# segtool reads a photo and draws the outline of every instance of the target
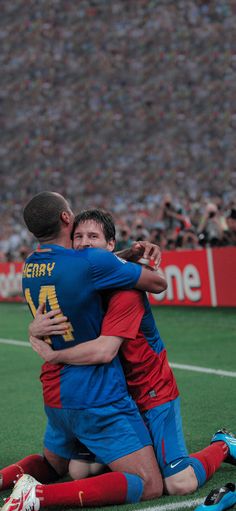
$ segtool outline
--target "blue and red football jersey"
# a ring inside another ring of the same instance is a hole
[[[129,392],[139,407],[140,411],[145,411],[176,398],[179,394],[175,378],[168,362],[166,350],[156,325],[146,293],[134,290],[129,291],[117,291],[112,294],[109,301],[107,311],[103,321],[102,330],[102,335],[114,335],[125,339],[122,344],[120,350],[120,356],[125,374]]]
[[[106,250],[90,248],[78,251],[48,244],[37,250],[27,258],[24,268],[22,281],[24,294],[34,316],[38,303],[46,303],[46,311],[60,308],[69,321],[70,327],[68,333],[64,336],[52,336],[51,341],[54,349],[64,349],[95,338],[100,335],[102,320],[104,315],[101,298],[99,291],[114,288],[132,288],[139,278],[141,271],[141,266],[131,263],[127,263]],[[111,403],[127,394],[127,387],[118,356],[110,364],[83,366],[62,365],[55,367],[55,371],[48,371],[45,364],[41,376],[46,404],[53,407],[74,408],[84,408]]]

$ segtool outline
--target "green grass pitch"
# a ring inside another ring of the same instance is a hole
[[[1,370],[0,375],[0,408],[1,412],[0,445],[0,468],[20,459],[28,454],[42,451],[45,420],[39,375],[41,361],[29,346],[3,344],[1,340],[0,345]],[[183,364],[232,372],[236,375],[236,309],[224,309],[159,307],[153,309],[161,335],[166,345],[171,363]],[[235,411],[236,395],[236,378],[232,376],[223,376],[174,368],[181,395],[182,413],[186,442],[190,452],[197,451],[208,444],[213,433],[222,426],[236,432],[236,415]],[[160,510],[177,509],[181,511],[187,508],[191,510],[195,508],[194,500],[205,497],[213,487],[217,487],[231,481],[236,482],[236,468],[225,463],[206,485],[192,495],[181,497],[163,497],[159,500],[124,506],[115,506],[107,509],[126,511],[145,508]],[[0,306],[0,338],[27,341],[27,327],[30,317],[27,307],[21,304],[2,304]],[[1,493],[1,497],[7,496],[10,491]]]

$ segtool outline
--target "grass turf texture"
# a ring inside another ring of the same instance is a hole
[[[22,458],[28,454],[42,451],[43,435],[46,421],[44,414],[40,383],[38,378],[41,361],[31,349],[26,347],[0,344],[0,355],[1,363],[0,380],[1,430],[0,468]],[[160,307],[153,309],[159,329],[168,351],[170,362],[175,363],[201,366],[228,371],[235,371],[236,342],[236,309],[224,309]],[[190,452],[199,450],[208,444],[212,435],[218,428],[224,426],[236,431],[235,409],[236,395],[236,378],[195,372],[179,369],[174,369],[181,395],[183,422],[187,445]],[[195,508],[194,499],[204,498],[211,489],[236,480],[236,468],[225,463],[209,482],[194,494],[182,497],[164,497],[159,500],[124,506],[114,506],[106,509],[125,511],[150,507],[164,509],[172,504],[174,509],[183,510],[187,508],[181,503],[188,501],[190,510]],[[0,338],[22,340],[27,341],[27,326],[31,317],[26,306],[21,304],[0,304]],[[9,492],[2,492],[1,497],[7,496]]]

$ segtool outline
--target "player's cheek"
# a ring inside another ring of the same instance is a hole
[[[80,240],[74,240],[73,243],[73,248],[76,249],[76,250],[81,248],[81,244],[82,245]]]

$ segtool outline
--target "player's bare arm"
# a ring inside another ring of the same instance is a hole
[[[76,365],[84,365],[110,363],[117,354],[123,340],[121,337],[113,336],[107,336],[101,335],[95,339],[64,350],[59,350],[55,351],[47,344],[42,339],[42,337],[50,335],[61,335],[65,334],[68,328],[67,318],[59,315],[60,311],[52,310],[45,314],[44,313],[44,305],[40,305],[37,310],[35,318],[30,324],[29,329],[31,346],[46,362],[55,363],[64,363]]]
[[[107,336],[101,335],[96,339],[83,343],[77,345],[71,348],[68,348],[64,350],[58,350],[54,351],[49,345],[39,338],[34,336],[30,336],[30,342],[33,349],[35,351],[42,357],[45,362],[49,362],[53,364],[62,363],[73,365],[85,365],[110,363],[117,354],[123,340],[122,338],[114,336]]]
[[[157,294],[162,292],[166,290],[167,288],[167,283],[164,277],[157,271],[150,271],[148,267],[147,269],[144,265],[142,268],[141,274],[135,286],[136,289],[140,289],[141,290],[146,291]]]
[[[166,290],[167,286],[167,283],[164,277],[157,271],[161,261],[161,252],[159,246],[151,243],[147,241],[140,241],[138,242],[134,242],[131,247],[123,251],[116,254],[125,259],[131,261],[136,262],[141,259],[145,259],[153,262],[153,267],[149,266],[143,266],[143,268],[139,279],[134,288],[158,294]],[[151,269],[156,270],[156,271],[148,271]]]

